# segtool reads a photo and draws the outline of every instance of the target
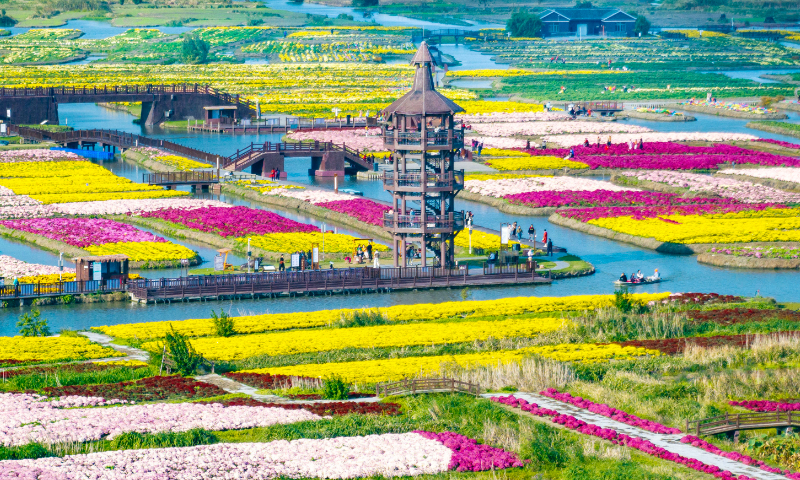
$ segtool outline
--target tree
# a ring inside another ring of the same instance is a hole
[[[5,26],[14,26],[17,22],[16,20],[11,17],[6,15],[6,11],[7,10],[3,9],[1,14],[0,15],[0,27]]]
[[[507,22],[506,29],[515,37],[538,37],[541,35],[542,27],[542,22],[538,15],[532,14],[525,12],[515,12]]]
[[[589,1],[582,1],[578,0],[577,2],[576,0],[576,7],[574,8],[587,8],[585,9],[593,8],[593,4]]]
[[[640,34],[643,36],[648,34],[651,26],[650,22],[642,15],[638,15],[634,27],[633,32],[635,36],[639,36]]]
[[[26,313],[22,315],[17,323],[17,326],[21,335],[25,337],[42,337],[51,335],[46,319],[40,317],[40,311],[34,307],[30,313]]]
[[[205,41],[194,35],[188,35],[183,39],[182,52],[182,59],[184,63],[191,64],[201,64],[206,62],[209,50],[209,44]]]

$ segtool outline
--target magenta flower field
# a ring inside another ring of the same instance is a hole
[[[383,226],[383,216],[386,211],[390,210],[389,206],[380,204],[371,200],[361,198],[350,200],[341,200],[322,203],[317,203],[316,206],[324,208],[351,216],[363,222],[379,226]]]
[[[211,206],[197,209],[177,209],[173,208],[143,213],[142,217],[159,219],[204,232],[214,233],[224,237],[242,237],[248,235],[260,235],[274,233],[312,232],[320,231],[315,226],[294,221],[268,211],[241,206],[228,208]]]
[[[512,204],[523,205],[535,208],[544,207],[598,207],[621,206],[662,206],[696,204],[712,204],[731,203],[730,199],[696,197],[692,198],[682,197],[676,194],[640,191],[620,191],[596,190],[594,191],[553,191],[529,192],[503,196]]]
[[[760,211],[772,208],[787,208],[783,204],[742,204],[725,202],[727,203],[718,203],[694,205],[659,206],[647,207],[600,207],[588,209],[572,209],[559,210],[557,213],[564,217],[586,222],[597,219],[630,216],[635,219],[639,220],[647,218],[654,218],[667,215],[702,215],[732,213],[748,211]]]

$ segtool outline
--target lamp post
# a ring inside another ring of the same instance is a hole
[[[248,239],[247,258],[247,272],[250,273],[251,257],[251,240],[249,236]]]
[[[63,252],[59,252],[59,282],[63,281],[62,280],[63,268]]]

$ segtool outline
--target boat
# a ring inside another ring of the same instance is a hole
[[[643,285],[659,283],[663,280],[660,278],[654,279],[650,277],[645,277],[642,281],[636,282],[623,282],[619,280],[614,281],[614,285],[636,286]]]

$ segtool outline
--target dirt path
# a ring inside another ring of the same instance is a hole
[[[770,473],[748,465],[711,453],[690,445],[681,443],[680,439],[686,434],[657,434],[631,426],[571,405],[536,394],[528,393],[513,393],[514,396],[537,404],[541,407],[555,410],[562,414],[570,415],[580,420],[605,428],[609,428],[624,434],[648,440],[657,446],[682,456],[699,460],[709,465],[714,465],[724,470],[729,471],[738,476],[743,475],[762,480],[787,480],[784,475]],[[496,394],[483,394],[484,397],[499,396]]]
[[[113,337],[103,334],[90,331],[85,332],[78,332],[78,333],[99,344],[105,347],[114,349],[121,353],[121,357],[110,359],[104,359],[98,361],[100,362],[114,360],[137,360],[147,362],[149,358],[149,353],[143,350],[127,346],[112,343]]]

